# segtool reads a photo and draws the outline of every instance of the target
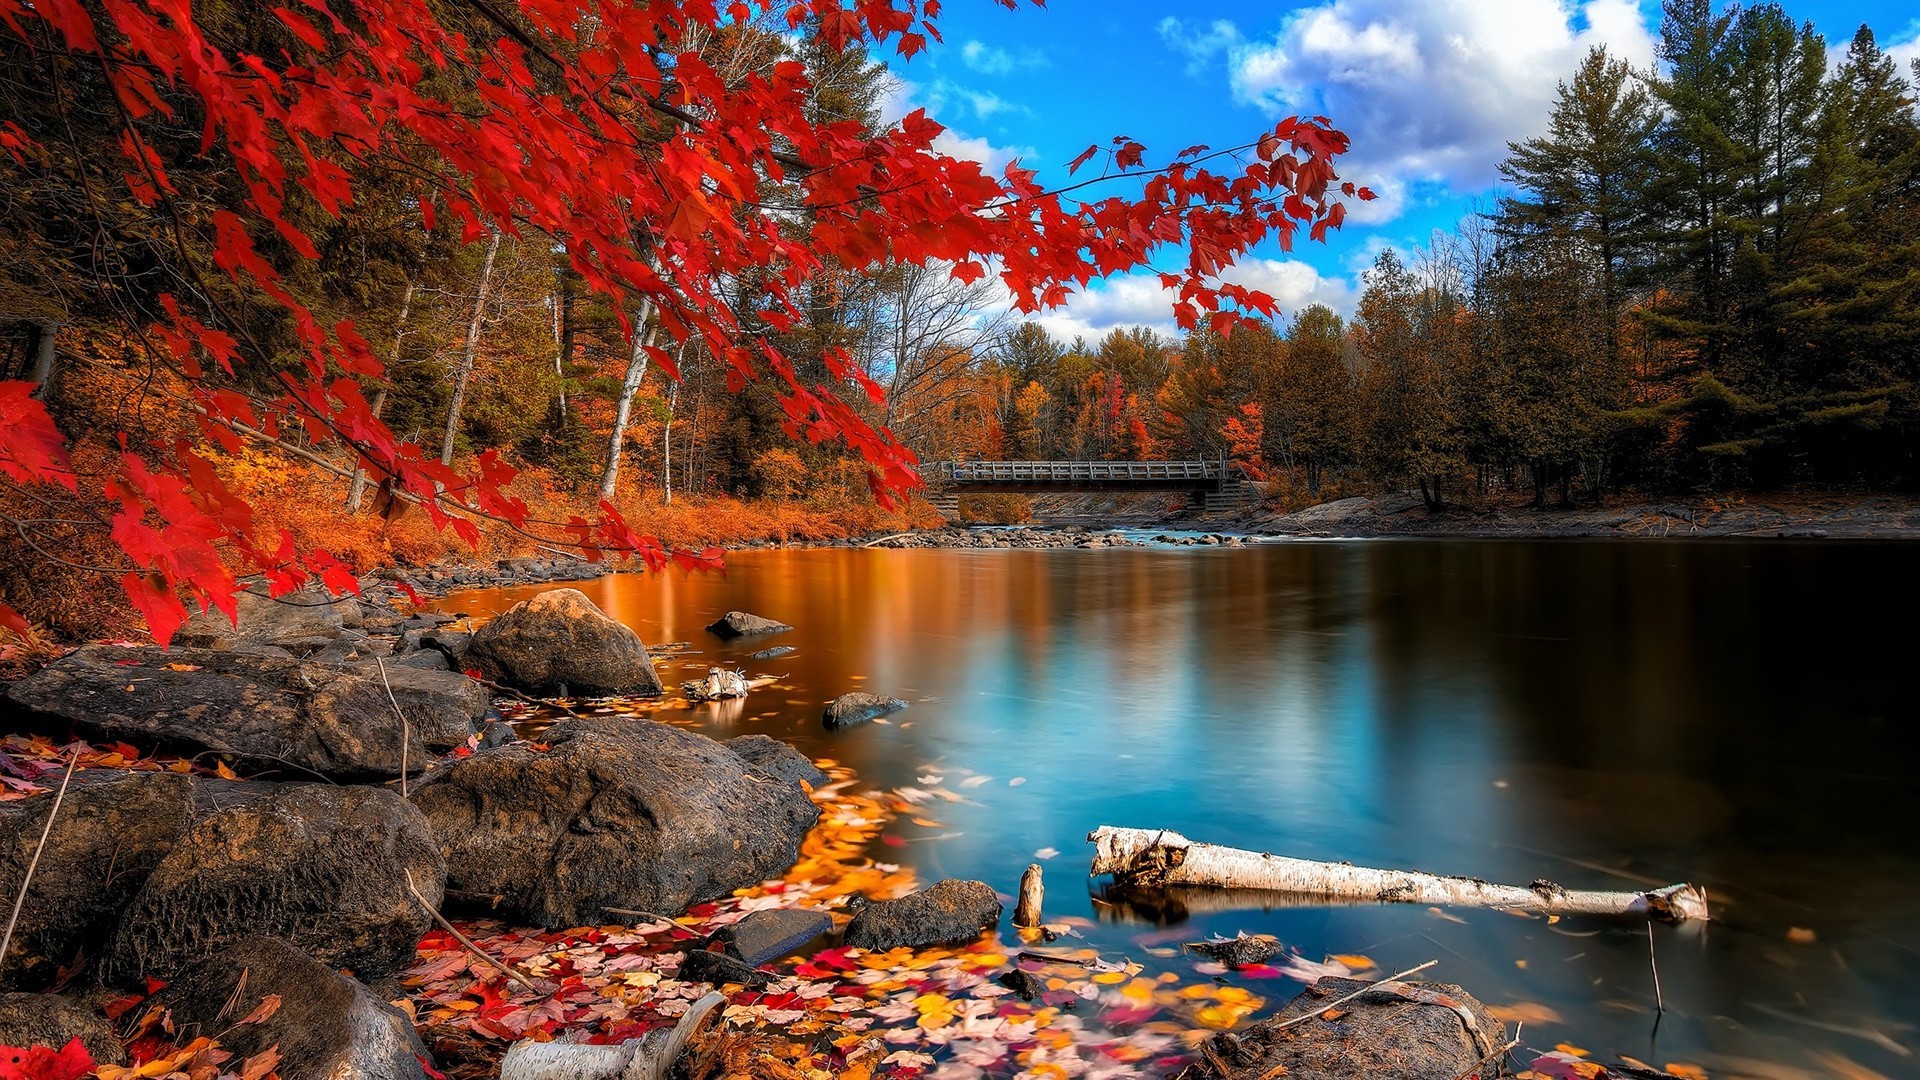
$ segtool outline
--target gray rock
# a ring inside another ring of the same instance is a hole
[[[761,650],[750,654],[750,658],[763,660],[780,658],[798,651],[796,647],[783,645]]]
[[[43,1046],[58,1050],[78,1038],[96,1063],[120,1065],[126,1062],[124,1047],[114,1033],[113,1026],[99,1010],[77,1000],[52,994],[0,993],[0,1046],[25,1048]]]
[[[858,911],[845,930],[844,941],[849,946],[871,951],[883,951],[903,947],[922,947],[971,941],[998,924],[1003,909],[993,889],[983,882],[948,879],[937,883],[924,890],[898,899],[869,904]]]
[[[750,965],[735,957],[725,953],[695,949],[688,952],[674,977],[679,981],[707,983],[716,986],[734,984],[752,988],[764,987],[772,981],[771,975],[757,971]]]
[[[473,633],[440,629],[406,631],[402,637],[400,651],[408,654],[418,651],[435,651],[445,658],[449,670],[464,671],[469,667],[468,658],[472,647]]]
[[[452,670],[447,655],[439,650],[425,649],[385,659],[384,664],[390,669],[396,667],[445,672]],[[367,660],[363,664],[371,664],[371,660]]]
[[[278,598],[268,597],[268,587],[262,582],[236,595],[237,624],[217,609],[190,617],[172,639],[172,644],[193,648],[228,649],[251,645],[275,645],[292,648],[296,652],[321,647],[340,634],[350,615],[358,623],[360,607],[349,599],[333,597],[315,585]]]
[[[788,908],[753,911],[740,921],[715,932],[709,940],[709,945],[719,945],[725,953],[739,960],[751,968],[791,955],[810,941],[828,932],[832,925],[831,918],[823,912],[805,909]]]
[[[734,639],[744,637],[765,635],[791,631],[793,627],[767,618],[739,611],[730,611],[705,629],[724,639]]]
[[[465,894],[502,897],[502,912],[547,927],[599,924],[610,907],[674,915],[699,902],[778,876],[796,861],[801,841],[818,817],[818,809],[797,784],[775,783],[717,741],[653,721],[595,718],[562,722],[543,735],[547,751],[522,742],[483,751],[445,767],[419,783],[412,796],[427,818],[447,860],[450,888]]]
[[[1243,935],[1231,939],[1188,943],[1185,948],[1199,953],[1230,967],[1238,968],[1266,962],[1284,951],[1284,946],[1274,937],[1263,935]]]
[[[197,781],[193,825],[158,864],[124,912],[103,966],[103,977],[113,985],[138,986],[148,977],[170,978],[183,967],[240,940],[260,934],[282,937],[329,965],[351,969],[362,978],[380,978],[403,970],[413,959],[419,939],[430,926],[430,916],[409,889],[409,881],[430,904],[441,903],[445,869],[424,817],[396,792],[383,788]]]
[[[908,703],[900,699],[860,692],[853,692],[841,696],[828,705],[823,713],[822,720],[828,730],[837,730],[857,725],[908,707]]]
[[[792,782],[803,781],[816,788],[829,778],[811,759],[791,745],[761,734],[751,734],[724,740],[726,747],[755,767],[780,779]]]
[[[1362,981],[1323,977],[1295,998],[1273,1018],[1234,1033],[1214,1036],[1206,1060],[1194,1066],[1196,1076],[1205,1080],[1251,1080],[1278,1075],[1326,1080],[1358,1080],[1389,1076],[1406,1080],[1456,1080],[1482,1069],[1502,1042],[1503,1029],[1476,999],[1456,985],[1420,983],[1372,989],[1330,1013],[1326,1003],[1370,986]],[[1285,1029],[1278,1025],[1299,1016],[1324,1014]],[[1476,1018],[1471,1029],[1449,1001]]]
[[[180,974],[156,996],[153,1007],[167,1009],[182,1042],[203,1035],[217,1038],[222,1048],[234,1055],[230,1067],[237,1069],[244,1060],[276,1047],[280,1056],[278,1071],[283,1080],[424,1080],[427,1054],[406,1015],[354,980],[341,975],[284,940],[267,936],[237,940]],[[280,997],[280,1006],[263,1022],[241,1024],[270,994]]]
[[[18,704],[70,722],[88,733],[141,745],[210,750],[303,778],[315,774],[338,779],[384,779],[400,775],[400,724],[394,713],[395,701],[408,720],[408,760],[416,767],[465,743],[490,705],[485,689],[463,676],[401,667],[389,668],[384,679],[371,665],[343,667],[212,650],[86,646],[13,686],[8,693]]]
[[[54,822],[27,894],[4,967],[5,986],[35,990],[52,984],[61,966],[71,965],[77,955],[98,957],[120,914],[189,826],[193,783],[188,777],[166,772],[89,770],[76,772]],[[0,804],[0,896],[15,897],[47,821],[54,795],[50,793]]]
[[[590,696],[661,693],[662,687],[643,642],[630,628],[606,615],[577,589],[548,590],[507,610],[473,634],[465,661],[491,679],[530,693]]]

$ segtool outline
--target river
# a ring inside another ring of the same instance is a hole
[[[685,641],[696,651],[661,664],[669,683],[698,676],[710,662],[783,677],[744,702],[697,706],[664,717],[721,736],[761,731],[850,766],[875,787],[930,792],[918,821],[903,815],[877,852],[923,876],[982,878],[1009,894],[1030,860],[1045,865],[1049,918],[1067,918],[1099,948],[1191,974],[1193,958],[1164,956],[1168,942],[1243,931],[1274,934],[1308,959],[1361,953],[1390,971],[1438,958],[1433,975],[1528,1019],[1525,1047],[1573,1043],[1603,1058],[1696,1064],[1717,1075],[1920,1074],[1920,832],[1915,548],[1853,543],[1372,541],[1274,543],[1235,550],[1140,548],[1096,551],[768,550],[732,554],[725,574],[616,575],[579,586],[651,643]],[[1666,1012],[1657,1018],[1646,927],[1418,907],[1236,907],[1215,897],[1112,898],[1086,877],[1087,831],[1100,824],[1176,829],[1195,839],[1317,859],[1579,887],[1634,888],[1686,880],[1708,886],[1717,910],[1710,927],[1657,927],[1652,943]],[[900,696],[913,704],[888,722],[827,734],[818,721],[823,702],[853,688]],[[701,627],[731,608],[793,623],[792,634],[723,645]],[[538,589],[456,593],[441,606],[484,617]],[[1248,986],[1280,1000],[1298,985],[1270,978]],[[799,649],[775,661],[746,658],[773,643]]]

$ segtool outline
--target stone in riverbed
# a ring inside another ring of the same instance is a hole
[[[502,912],[549,928],[600,924],[613,908],[677,915],[693,904],[778,876],[795,863],[802,839],[818,818],[818,809],[796,783],[778,783],[717,741],[652,721],[595,718],[564,721],[544,734],[545,751],[522,742],[476,753],[432,774],[415,787],[412,798],[429,820],[449,867],[449,887],[464,894],[502,897]]]
[[[688,952],[674,978],[682,982],[701,982],[716,986],[735,984],[751,988],[764,987],[772,981],[771,975],[757,971],[750,965],[735,957],[725,953],[696,949]]]
[[[4,963],[5,985],[16,988],[41,988],[53,983],[60,967],[71,964],[77,955],[98,956],[121,913],[189,825],[193,780],[173,773],[87,770],[76,772],[48,835]],[[0,896],[15,897],[48,818],[59,776],[46,780],[47,792],[25,799],[0,803]]]
[[[15,703],[71,723],[89,734],[141,745],[211,751],[304,777],[316,774],[337,779],[385,779],[400,775],[400,722],[393,713],[396,701],[408,720],[408,762],[415,768],[466,743],[490,705],[485,689],[461,675],[391,665],[383,676],[371,665],[344,667],[218,650],[86,646],[15,685],[7,692]]]
[[[706,627],[707,630],[724,639],[766,635],[791,631],[794,627],[766,618],[741,611],[729,611],[720,619]]]
[[[234,1055],[231,1067],[274,1047],[280,1055],[278,1074],[286,1080],[425,1080],[426,1051],[405,1014],[357,982],[342,975],[282,939],[258,936],[238,940],[176,976],[156,997],[154,1007],[167,1009],[181,1042],[200,1036],[217,1037],[222,1049]],[[280,997],[280,1004],[264,1022],[242,1023],[270,994]]]
[[[655,695],[663,689],[644,644],[633,630],[602,612],[584,593],[574,589],[553,589],[515,605],[473,633],[463,660],[492,680],[530,693],[545,695],[603,696],[620,694]]]
[[[797,647],[783,645],[761,650],[750,654],[750,658],[763,660],[779,658],[797,652]]]
[[[1199,953],[1229,967],[1237,968],[1264,963],[1283,952],[1285,947],[1275,938],[1265,935],[1243,935],[1224,940],[1188,943],[1185,948]]]
[[[1202,1080],[1256,1080],[1271,1076],[1310,1077],[1320,1080],[1353,1080],[1389,1076],[1406,1080],[1456,1080],[1485,1066],[1501,1043],[1503,1030],[1476,999],[1457,986],[1439,983],[1393,984],[1372,989],[1330,1013],[1328,1003],[1371,984],[1331,977],[1319,979],[1272,1018],[1251,1027],[1213,1037],[1206,1060],[1194,1067]],[[1300,1016],[1326,1014],[1285,1029],[1278,1025]]]
[[[114,1033],[112,1023],[98,1010],[76,1000],[54,994],[0,993],[0,1046],[23,1048],[41,1046],[59,1050],[77,1037],[96,1063],[117,1065],[126,1062],[124,1048]]]
[[[171,978],[178,970],[240,940],[262,934],[283,937],[330,966],[349,968],[363,978],[380,978],[404,969],[413,959],[418,941],[430,926],[430,916],[409,888],[409,880],[430,905],[441,903],[445,870],[424,817],[396,792],[384,788],[196,780],[192,825],[157,864],[124,912],[104,962],[103,977],[112,985],[138,987],[146,977]]]
[[[984,930],[997,926],[1003,908],[992,888],[983,882],[949,879],[937,883],[924,890],[902,898],[870,904],[859,910],[845,930],[844,943],[849,946],[870,951],[885,951],[896,948],[933,946],[976,940]]]
[[[827,706],[822,715],[823,725],[830,730],[837,730],[861,724],[908,707],[908,703],[900,699],[861,692],[853,692],[841,696]]]
[[[720,945],[725,953],[752,968],[792,954],[808,942],[831,930],[831,918],[821,911],[794,908],[755,910],[736,923],[716,931],[708,943]]]
[[[761,734],[750,734],[725,740],[724,745],[750,764],[775,777],[792,782],[803,781],[816,788],[827,781],[828,777],[812,760],[791,745]]]

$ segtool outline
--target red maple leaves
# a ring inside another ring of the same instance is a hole
[[[1140,190],[1081,202],[1068,190],[1046,192],[1017,165],[997,175],[933,149],[943,128],[919,111],[879,134],[848,121],[815,121],[805,65],[785,60],[745,76],[724,76],[688,43],[737,32],[763,12],[836,48],[860,42],[911,56],[936,39],[937,0],[759,0],[720,7],[708,0],[605,4],[582,0],[519,0],[508,13],[484,4],[461,9],[485,25],[450,27],[430,0],[316,0],[270,10],[292,39],[280,56],[229,54],[203,33],[187,0],[0,0],[0,31],[27,40],[34,19],[106,74],[126,124],[117,149],[128,196],[165,212],[177,196],[143,126],[158,118],[198,125],[203,153],[230,161],[245,198],[212,216],[193,239],[245,295],[284,309],[299,340],[302,366],[279,374],[277,395],[254,391],[269,361],[216,301],[184,286],[162,300],[165,316],[149,327],[190,386],[205,438],[230,449],[248,438],[349,446],[383,493],[420,504],[436,525],[476,541],[482,521],[568,540],[589,554],[637,557],[656,567],[675,557],[604,503],[593,516],[538,523],[506,489],[514,470],[492,455],[457,471],[392,433],[370,409],[354,376],[378,376],[383,368],[351,323],[326,324],[291,291],[274,259],[319,257],[289,208],[300,199],[330,216],[353,212],[357,171],[399,162],[414,186],[424,227],[449,219],[470,242],[496,231],[552,237],[588,284],[625,312],[646,304],[673,341],[698,341],[730,367],[729,385],[777,379],[790,435],[845,442],[870,462],[873,491],[884,502],[918,484],[913,454],[840,398],[845,384],[878,394],[841,356],[824,358],[840,385],[813,383],[749,319],[776,330],[799,324],[803,291],[816,272],[896,261],[945,264],[963,281],[996,274],[1022,312],[1056,306],[1094,278],[1141,269],[1169,248],[1185,247],[1185,266],[1164,275],[1183,328],[1273,312],[1271,298],[1219,282],[1225,267],[1270,236],[1286,247],[1303,224],[1317,240],[1343,220],[1342,199],[1372,196],[1338,180],[1332,164],[1348,141],[1323,118],[1285,120],[1246,146],[1215,152],[1193,146],[1167,166],[1149,169],[1146,146],[1123,136],[1106,147],[1112,173]],[[236,570],[267,572],[280,590],[314,578],[348,589],[353,577],[325,555],[267,535],[188,446],[126,456],[104,491],[119,507],[113,535],[135,564],[124,585],[163,643],[193,605],[231,608]],[[12,482],[75,485],[58,433],[24,384],[0,383],[0,469]],[[749,273],[768,293],[754,312],[737,312],[720,284]],[[0,124],[0,150],[17,159],[35,149],[16,124]]]

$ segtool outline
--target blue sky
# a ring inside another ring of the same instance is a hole
[[[1623,0],[1324,0],[1314,3],[1200,0],[1174,5],[1133,0],[1061,0],[1011,13],[985,0],[949,0],[940,25],[947,41],[894,70],[902,81],[888,106],[894,115],[919,105],[950,129],[944,148],[1000,166],[1017,155],[1047,182],[1064,178],[1066,163],[1091,143],[1125,133],[1149,145],[1151,163],[1194,143],[1241,144],[1285,115],[1326,113],[1355,140],[1346,175],[1384,192],[1324,246],[1301,243],[1292,254],[1261,250],[1237,277],[1277,296],[1288,311],[1319,300],[1348,314],[1358,294],[1360,272],[1385,245],[1410,250],[1493,199],[1505,143],[1540,132],[1556,85],[1597,42],[1643,66],[1651,61],[1659,4]],[[1793,18],[1812,21],[1838,51],[1862,22],[1873,27],[1882,45],[1905,59],[1920,55],[1920,18],[1910,0],[1787,0]],[[1042,320],[1062,338],[1138,324],[1171,327],[1165,299],[1147,278],[1111,280]]]

